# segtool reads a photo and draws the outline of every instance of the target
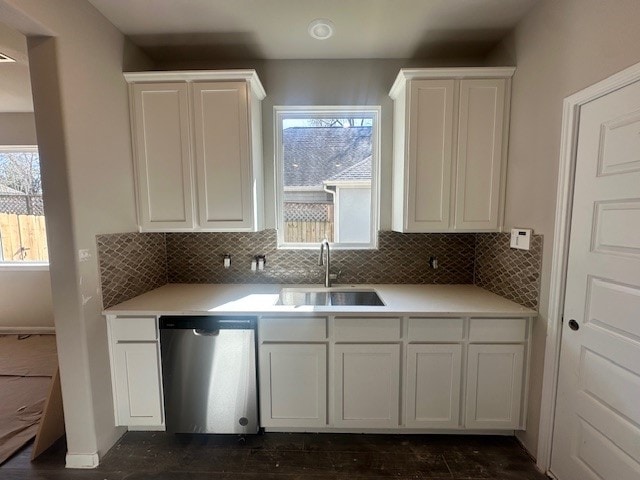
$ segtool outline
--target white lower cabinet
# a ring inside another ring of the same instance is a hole
[[[115,424],[141,430],[158,430],[164,428],[164,415],[161,368],[157,319],[153,317],[118,317],[108,316],[109,343],[113,392],[114,396]]]
[[[334,397],[335,417],[333,422],[335,427],[376,428],[388,428],[399,427],[400,361],[400,344],[336,344],[335,348],[334,369]]]
[[[263,344],[260,348],[260,386],[261,426],[266,427],[327,427],[327,346],[323,344]]]
[[[462,346],[458,344],[410,344],[407,348],[406,407],[406,427],[435,428],[458,428],[460,424],[460,401],[462,362]]]
[[[124,342],[113,345],[113,361],[116,409],[116,424],[122,426],[159,426],[163,424],[162,411],[162,399],[161,378],[159,366],[159,346],[157,342]]]
[[[382,430],[512,430],[524,428],[529,343],[531,336],[531,318],[492,318],[396,317],[298,316],[260,317],[259,322],[259,391],[261,426],[268,429],[283,430],[327,431],[333,429],[359,431]],[[108,316],[109,342],[116,424],[139,430],[159,430],[164,428],[164,416],[161,367],[157,317],[124,317]]]
[[[524,345],[508,345],[472,344],[468,348],[467,384],[466,397],[466,418],[465,427],[469,429],[516,429],[520,427],[520,413],[522,401],[522,391],[524,356]]]

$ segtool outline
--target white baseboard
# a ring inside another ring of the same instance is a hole
[[[55,327],[4,327],[0,326],[0,334],[55,334]]]
[[[65,467],[72,469],[91,469],[96,468],[99,464],[99,457],[97,453],[89,454],[81,454],[67,453]]]

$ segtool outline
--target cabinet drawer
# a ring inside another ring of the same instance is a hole
[[[410,342],[460,342],[463,338],[463,319],[459,318],[410,318],[408,321],[408,338]]]
[[[360,317],[353,318],[349,317],[336,317],[334,327],[334,334],[335,340],[339,342],[384,341],[398,341],[401,337],[401,327],[400,318],[386,318],[370,317],[366,318]]]
[[[526,318],[504,318],[499,319],[471,318],[470,323],[469,340],[472,342],[524,342],[526,339]]]
[[[259,333],[261,341],[323,341],[327,339],[327,319],[324,317],[292,317],[280,318],[266,317],[259,320]]]
[[[157,340],[157,326],[156,317],[120,317],[112,320],[112,334],[115,341],[153,341]]]

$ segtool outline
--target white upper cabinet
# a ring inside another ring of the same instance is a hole
[[[509,105],[510,80],[514,68],[455,68],[451,69],[402,69],[389,94],[394,101],[394,135],[392,217],[392,227],[394,231],[405,232],[496,231],[501,230],[506,166],[505,160]]]
[[[187,83],[174,83],[148,84],[132,84],[131,94],[133,134],[137,179],[140,228],[147,230],[160,229],[191,229],[194,225],[194,217],[190,139],[188,97]]]
[[[261,115],[261,100],[266,96],[255,71],[199,71],[195,72],[166,72],[128,73],[124,75],[130,84],[132,127],[136,163],[137,189],[140,229],[145,231],[257,231],[263,228],[263,197]]]
[[[506,79],[474,79],[460,81],[460,93],[458,129],[454,230],[499,230],[499,210],[503,159],[504,111],[506,84]]]

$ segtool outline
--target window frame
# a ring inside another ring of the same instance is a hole
[[[309,105],[307,106],[274,106],[274,171],[276,227],[277,231],[277,249],[291,249],[306,250],[318,248],[318,244],[309,243],[289,242],[284,241],[284,161],[282,138],[282,132],[283,120],[294,118],[325,118],[329,116],[340,118],[356,115],[364,115],[372,118],[372,157],[370,242],[366,243],[330,243],[331,249],[342,250],[378,250],[378,241],[380,201],[380,131],[381,106],[377,105],[369,106],[321,106]]]
[[[26,261],[4,260],[0,258],[0,271],[49,271],[50,262],[42,261]],[[0,147],[0,153],[13,152],[21,152],[38,153],[39,158],[40,158],[38,145],[12,145],[2,144]],[[1,247],[1,238],[0,240],[0,249]]]

